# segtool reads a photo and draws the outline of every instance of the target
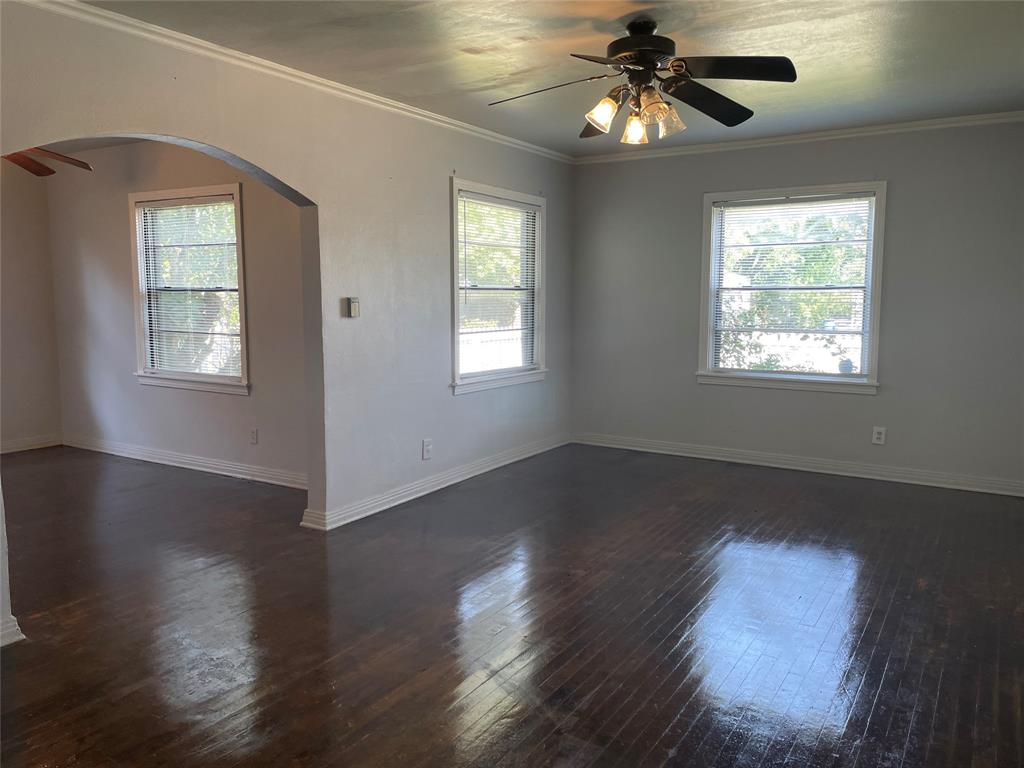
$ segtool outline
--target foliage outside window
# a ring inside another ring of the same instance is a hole
[[[244,305],[238,213],[237,186],[227,188],[228,193],[212,194],[225,188],[189,190],[134,197],[135,239],[140,340],[138,375],[242,385],[246,382],[244,332]]]
[[[455,208],[455,330],[454,349],[456,386],[473,378],[511,376],[541,369],[539,266],[542,207],[525,196],[456,181]],[[476,191],[484,188],[489,194]]]
[[[766,378],[830,380],[852,384],[874,384],[875,315],[877,300],[876,208],[879,196],[874,184],[863,189],[820,194],[766,195],[765,199],[750,198],[714,200],[710,207],[708,311],[708,337],[702,355],[702,373],[762,376]]]

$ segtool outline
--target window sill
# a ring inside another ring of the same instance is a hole
[[[462,379],[451,384],[453,395],[458,395],[502,387],[544,380],[548,369],[543,368],[529,370],[479,375]]]
[[[698,383],[703,384],[812,391],[865,395],[876,395],[878,388],[877,381],[862,379],[851,379],[846,377],[765,375],[745,373],[732,373],[701,371],[696,374]]]
[[[143,373],[135,373],[139,385],[154,386],[247,396],[249,392],[249,384],[238,381],[220,381],[213,379],[209,379],[173,376],[161,374]]]

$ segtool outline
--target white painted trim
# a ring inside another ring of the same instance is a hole
[[[699,383],[825,391],[860,394],[876,394],[878,387],[878,361],[886,196],[886,181],[871,181],[743,191],[705,193],[703,197],[703,222],[700,309],[700,329],[697,378]],[[861,328],[867,336],[867,379],[857,380],[819,374],[809,375],[790,373],[763,374],[755,371],[732,371],[713,368],[714,288],[717,278],[713,256],[718,247],[715,222],[716,204],[725,202],[742,203],[816,197],[844,196],[867,195],[871,197],[871,249],[867,266],[865,303],[868,309],[869,328]]]
[[[219,381],[203,377],[191,377],[184,374],[178,375],[166,375],[162,373],[144,373],[136,372],[136,378],[139,385],[153,386],[247,396],[250,392],[248,384],[233,380]]]
[[[570,442],[567,436],[559,435],[471,462],[399,487],[327,513],[306,509],[300,526],[317,530],[326,531],[371,515],[478,475],[559,447]]]
[[[48,434],[19,438],[15,438],[3,441],[0,451],[4,454],[37,449],[62,445],[62,441],[60,435],[56,434]]]
[[[0,647],[6,646],[19,641],[26,639],[20,628],[16,619],[13,615],[10,614],[0,617]]]
[[[780,468],[963,490],[1014,496],[1024,496],[1024,481],[1007,478],[996,478],[920,469],[888,466],[750,450],[727,448],[595,433],[582,433],[575,436],[573,442],[589,445]]]
[[[458,395],[506,386],[544,380],[547,370],[545,366],[546,268],[546,229],[547,223],[546,198],[466,180],[451,176],[451,282],[452,286],[451,329],[452,395]],[[496,203],[512,204],[523,209],[534,210],[537,219],[535,231],[533,364],[528,367],[461,375],[459,371],[460,340],[459,335],[459,203],[463,190],[475,196],[493,198]]]
[[[559,152],[374,94],[228,48],[191,36],[73,0],[43,0],[26,4],[64,16],[149,40],[153,42],[241,67],[309,87],[339,98],[404,116],[551,159],[568,163],[572,162],[572,157]]]
[[[518,384],[541,381],[545,379],[548,368],[536,368],[527,370],[517,370],[507,373],[493,373],[475,377],[463,377],[459,382],[454,382],[450,385],[454,395],[460,395]]]
[[[814,391],[863,395],[876,395],[878,388],[877,381],[850,379],[839,377],[815,376],[781,376],[761,375],[742,372],[712,372],[705,371],[696,373],[697,383],[704,384],[805,391]]]
[[[233,477],[301,489],[307,489],[307,476],[302,473],[203,457],[95,438],[79,436],[69,437],[65,436],[63,445],[135,459]]]
[[[685,145],[660,149],[625,150],[617,153],[574,157],[572,164],[583,165],[662,159],[675,156],[755,149],[812,142],[865,137],[919,131],[994,125],[1007,123],[1024,122],[1024,110],[978,114],[926,120],[883,124],[851,128],[794,134],[747,140]]]

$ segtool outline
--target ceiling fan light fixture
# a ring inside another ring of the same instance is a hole
[[[608,96],[604,96],[592,110],[585,115],[588,122],[603,133],[608,133],[619,108],[619,103]]]
[[[636,145],[644,144],[648,143],[646,132],[646,127],[640,117],[637,113],[631,113],[628,118],[626,124],[620,143]]]
[[[659,139],[663,139],[687,129],[685,123],[683,122],[674,106],[669,105],[666,116],[659,122]]]
[[[653,125],[659,123],[668,114],[669,106],[654,87],[649,85],[643,87],[640,93],[640,117],[645,125]]]

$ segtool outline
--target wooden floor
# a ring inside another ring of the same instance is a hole
[[[1019,499],[569,445],[479,477],[324,535],[298,527],[305,497],[301,492],[66,448],[45,449],[2,458],[15,611],[29,640],[2,651],[2,760],[4,766],[368,766],[1005,766],[1024,765],[1024,501]]]

